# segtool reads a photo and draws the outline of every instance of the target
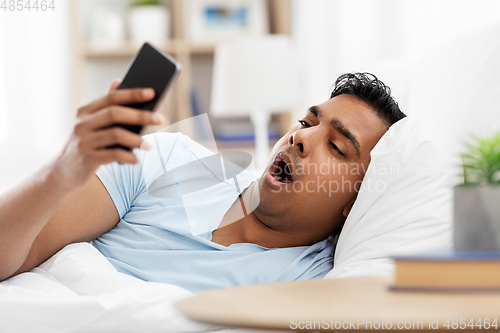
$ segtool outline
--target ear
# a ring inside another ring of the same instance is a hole
[[[346,219],[351,210],[357,197],[357,195],[343,208],[342,213]]]

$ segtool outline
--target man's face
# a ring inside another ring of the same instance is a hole
[[[310,108],[298,124],[277,142],[273,149],[268,167],[258,182],[260,199],[259,205],[254,211],[257,217],[275,230],[288,233],[306,245],[325,239],[342,225],[351,208],[370,161],[370,152],[388,128],[369,106],[354,96],[343,94],[335,97],[319,105]]]

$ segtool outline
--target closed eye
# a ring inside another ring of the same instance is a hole
[[[333,149],[335,150],[341,155],[345,157],[344,153],[332,142],[329,142]]]

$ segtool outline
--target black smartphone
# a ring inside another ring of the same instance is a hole
[[[127,89],[141,87],[147,88],[149,87],[155,89],[155,98],[147,102],[130,104],[125,106],[152,112],[156,111],[156,108],[167,93],[174,84],[182,68],[181,64],[168,54],[146,42],[134,56],[129,65],[125,75],[118,89]],[[122,124],[115,125],[122,127],[130,131],[140,134],[143,130],[142,126]],[[114,148],[118,147],[128,149],[120,145],[115,145],[106,148]]]

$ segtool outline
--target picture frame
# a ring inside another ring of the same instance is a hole
[[[210,43],[230,38],[246,35],[257,35],[269,33],[269,20],[267,4],[267,0],[185,0],[185,31],[186,39],[194,43]]]

